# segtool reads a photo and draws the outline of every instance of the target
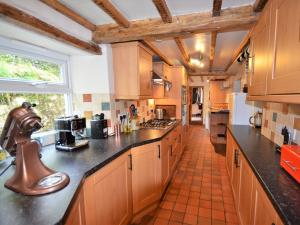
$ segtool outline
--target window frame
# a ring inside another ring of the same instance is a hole
[[[26,57],[44,61],[59,64],[61,67],[61,74],[62,82],[29,81],[27,80],[14,79],[0,78],[0,93],[24,93],[47,94],[65,94],[65,102],[66,114],[72,114],[72,99],[71,95],[72,93],[70,75],[70,56],[66,55],[44,48],[23,42],[17,40],[0,37],[0,53],[11,54],[17,55],[22,57]]]

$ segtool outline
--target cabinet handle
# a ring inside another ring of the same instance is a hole
[[[158,157],[160,160],[161,156],[160,145],[158,145]]]
[[[297,167],[293,166],[290,161],[284,160],[283,160],[285,164],[295,172],[296,170],[297,172]]]
[[[270,224],[273,225],[277,225],[274,223]]]
[[[172,157],[173,154],[173,150],[172,145],[170,145],[170,151],[171,149],[170,153]]]
[[[240,167],[239,162],[239,152],[236,148],[234,154],[234,162],[236,166],[236,168]]]
[[[130,154],[128,155],[129,159],[129,168],[127,169],[132,170],[133,166],[132,168],[132,155]]]

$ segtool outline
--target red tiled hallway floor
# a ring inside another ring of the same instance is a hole
[[[158,208],[148,215],[144,216],[140,225],[177,225],[188,224],[192,225],[196,224],[205,225],[237,225],[238,222],[228,175],[225,166],[225,157],[215,152],[213,147],[210,142],[209,137],[209,132],[200,126],[190,126],[191,131],[188,144],[183,153],[182,157],[177,166],[176,170],[169,186]]]

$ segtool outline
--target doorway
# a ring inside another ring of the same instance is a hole
[[[193,86],[195,87],[190,87],[189,92],[190,101],[189,108],[189,120],[190,124],[194,124],[201,125],[203,124],[203,112],[204,106],[203,108],[204,102],[204,87],[202,86]]]

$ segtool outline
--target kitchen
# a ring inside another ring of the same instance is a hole
[[[73,224],[100,225],[129,224],[239,224],[243,225],[300,224],[299,146],[300,142],[300,64],[297,55],[300,49],[300,2],[293,0],[214,0],[205,1],[189,0],[134,0],[130,1],[114,0],[0,0],[0,7],[0,184],[0,224]]]

